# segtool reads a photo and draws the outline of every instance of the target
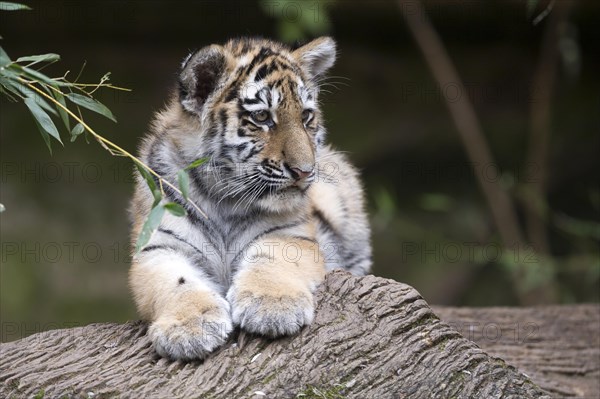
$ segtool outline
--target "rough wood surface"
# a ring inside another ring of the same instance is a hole
[[[170,362],[156,357],[145,334],[146,326],[142,321],[120,324],[96,324],[72,329],[48,331],[0,346],[0,397],[30,397],[43,391],[44,397],[195,398],[422,398],[544,398],[551,397],[533,382],[543,383],[545,389],[565,396],[577,391],[569,381],[547,379],[549,374],[557,371],[566,377],[573,370],[583,376],[597,372],[598,331],[576,325],[572,326],[572,334],[580,334],[582,329],[589,332],[580,342],[563,335],[561,342],[573,343],[573,351],[589,348],[587,360],[570,359],[562,363],[558,358],[549,363],[560,369],[542,368],[538,363],[529,363],[529,348],[515,342],[505,353],[502,346],[490,346],[493,355],[506,355],[516,364],[521,364],[532,375],[540,376],[540,381],[533,381],[503,361],[488,355],[474,343],[464,338],[453,328],[438,319],[432,310],[414,289],[407,285],[375,277],[354,277],[341,271],[329,274],[317,293],[318,306],[314,324],[296,336],[277,340],[269,340],[240,333],[233,336],[228,344],[204,362]],[[439,313],[460,329],[466,323],[485,325],[486,320],[500,324],[511,321],[510,310],[494,310],[495,318],[485,318],[486,310],[467,310],[440,308]],[[540,323],[547,321],[532,309],[525,309],[524,319]],[[567,330],[558,326],[555,333],[549,330],[539,337],[554,338]],[[588,317],[598,321],[598,307],[589,307]],[[543,354],[535,359],[544,360]],[[484,339],[482,345],[490,343]]]
[[[600,398],[600,305],[562,305],[525,308],[456,308],[434,307],[434,311],[443,320],[458,330],[465,337],[474,341],[490,355],[500,357],[509,364],[515,366],[556,398],[571,397],[593,399]]]

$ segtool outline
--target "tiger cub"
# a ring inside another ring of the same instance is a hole
[[[190,170],[189,199],[207,214],[207,218],[175,191],[163,184],[166,200],[178,203],[188,211],[185,217],[177,217],[167,213],[144,249],[134,255],[130,275],[130,284],[139,313],[151,322],[148,332],[157,354],[174,359],[201,359],[226,342],[235,325],[248,332],[273,337],[294,334],[312,321],[314,310],[313,293],[328,270],[339,268],[360,275],[367,273],[371,265],[370,230],[364,208],[363,192],[356,171],[343,155],[326,144],[324,122],[318,103],[319,85],[336,58],[336,44],[331,38],[323,37],[295,49],[273,41],[251,38],[234,39],[223,45],[210,45],[188,56],[183,63],[179,76],[179,92],[156,117],[140,148],[140,159],[171,183],[177,184],[177,172],[199,158],[209,158],[209,162]],[[133,217],[132,240],[136,241],[153,203],[153,195],[138,173],[131,211]]]

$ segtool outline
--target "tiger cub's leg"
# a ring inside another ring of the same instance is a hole
[[[229,304],[213,283],[182,254],[167,248],[155,249],[149,247],[150,251],[140,253],[134,260],[130,273],[130,283],[136,304],[142,316],[152,321],[148,333],[158,355],[175,359],[190,359],[203,358],[226,341],[232,329]]]
[[[297,333],[303,326],[312,323],[314,311],[313,293],[318,284],[324,279],[325,271],[317,243],[304,239],[278,237],[264,238],[251,245],[251,252],[245,253],[239,270],[234,277],[232,285],[226,296],[232,307],[232,318],[234,323],[249,332],[275,337]]]

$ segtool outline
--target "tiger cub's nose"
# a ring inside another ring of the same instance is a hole
[[[313,172],[314,168],[312,167],[305,167],[301,168],[297,167],[290,167],[289,169],[292,175],[292,177],[296,180],[300,180],[308,178]]]

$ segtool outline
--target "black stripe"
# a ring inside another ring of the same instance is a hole
[[[232,85],[226,95],[224,102],[228,103],[233,101],[233,100],[237,99],[240,84],[239,77],[239,75],[236,79],[236,83]]]
[[[203,251],[202,250],[186,240],[171,230],[166,229],[162,228],[159,228],[158,231],[165,234],[169,235],[181,242],[186,244],[191,247],[199,254],[203,257],[205,257],[205,255]]]
[[[220,131],[217,125],[212,124],[210,128],[208,129],[207,136],[208,139],[214,139],[220,132]]]
[[[249,151],[248,155],[244,157],[241,161],[242,162],[246,162],[253,156],[260,152],[263,148],[263,146],[259,145],[257,145]]]
[[[341,236],[339,232],[334,228],[327,218],[323,215],[321,211],[315,208],[313,212],[313,216],[314,216],[318,219],[319,223],[319,225],[323,227],[323,229],[331,233],[337,237],[338,239],[342,237]]]
[[[234,151],[240,152],[246,149],[249,144],[250,146],[250,142],[243,142],[245,143],[235,144],[225,144],[223,145],[223,149],[227,151],[236,150]]]
[[[187,88],[183,82],[181,81],[179,81],[178,88],[179,86],[179,91],[180,101],[185,100],[189,93]]]
[[[287,60],[281,59],[275,59],[273,62],[275,66],[283,71],[288,70],[295,72],[296,72],[296,68],[291,65]]]
[[[238,72],[233,79],[234,84],[230,87],[225,97],[225,102],[230,102],[237,98],[239,90],[242,80],[242,76],[248,73],[254,66],[253,61],[248,66],[239,68]]]
[[[248,40],[244,40],[242,43],[242,47],[241,47],[240,51],[242,54],[246,53],[250,51],[252,45]]]
[[[314,244],[316,244],[318,243],[317,240],[316,240],[312,238],[301,236],[293,236],[292,238],[294,239],[308,241]]]
[[[163,190],[167,198],[183,207],[187,212],[187,217],[193,224],[201,226],[206,234],[203,235],[211,242],[209,243],[218,249],[218,245],[212,240],[213,235],[223,237],[223,232],[219,230],[217,225],[213,223],[202,215],[178,193],[174,191],[171,187],[163,184]],[[154,171],[164,178],[166,178],[167,174],[164,170],[162,165],[152,162],[156,159],[153,155],[156,146],[153,143],[150,153],[148,164]],[[200,178],[198,168],[190,170],[193,182],[198,185],[203,192],[206,192],[206,188]],[[153,177],[158,187],[159,183],[157,176],[153,176]]]
[[[289,228],[296,227],[305,222],[305,220],[303,219],[298,221],[291,223],[283,225],[274,226],[262,232],[257,235],[244,246],[241,250],[237,252],[231,263],[232,274],[237,267],[236,263],[237,263],[238,259],[242,254],[248,247],[259,239],[267,235],[277,231],[282,230]]]
[[[215,223],[212,223],[209,219],[198,213],[196,209],[190,205],[187,201],[184,202],[180,195],[168,187],[163,187],[167,195],[172,200],[185,208],[187,212],[188,219],[195,225],[199,225],[202,229],[205,237],[213,247],[218,248],[218,244],[214,241],[213,237],[217,237],[224,238],[224,234]],[[199,181],[196,170],[192,170],[192,174],[194,182]]]
[[[236,214],[228,216],[227,219],[230,229],[227,233],[227,238],[226,245],[228,248],[230,244],[235,243],[239,235],[250,226],[256,223],[256,219],[264,217],[263,214],[255,209],[253,209],[247,213],[243,214]]]
[[[360,257],[352,261],[353,262],[345,263],[345,261],[343,265],[344,269],[348,270],[362,262],[369,261],[373,262],[372,261],[372,257],[370,256],[366,256],[368,257]],[[343,260],[346,261],[346,259]]]
[[[270,64],[269,62],[266,73],[267,76],[279,70],[279,63],[278,63],[275,58]]]
[[[238,153],[239,154],[245,150],[250,144],[249,142],[245,142],[237,145],[235,147]]]
[[[255,241],[263,236],[274,232],[277,231],[289,228],[296,227],[305,222],[305,220],[303,219],[298,221],[284,225],[275,226],[268,229],[256,236],[252,241]]]
[[[166,249],[176,251],[176,248],[171,246],[165,245],[149,245],[151,246],[147,246],[142,249],[141,252],[148,252],[156,250]]]
[[[220,120],[222,128],[222,129],[223,134],[226,130],[227,124],[227,116],[226,111],[225,109],[221,109],[219,113]]]
[[[240,100],[242,104],[247,105],[253,105],[257,104],[262,101],[258,98],[245,98],[242,100]]]
[[[206,276],[210,280],[218,284],[222,284],[221,283],[212,265],[212,262],[207,262],[208,258],[203,252],[203,251],[180,236],[174,232],[168,229],[158,228],[159,232],[166,234],[171,236],[179,241],[188,245],[195,250],[196,254],[195,255],[185,254],[188,258],[195,266],[200,267],[202,271]],[[218,247],[215,247],[212,242],[209,244],[213,245],[213,249],[215,249],[218,253]],[[174,251],[177,249],[173,247]],[[208,241],[212,241],[209,238]]]
[[[257,82],[262,80],[267,76],[268,72],[269,65],[267,64],[265,64],[260,67],[256,73],[254,81]]]
[[[253,69],[255,64],[253,60],[250,64],[245,67],[240,67],[236,75],[232,80],[234,82],[233,84],[226,93],[225,102],[230,102],[237,98],[242,80],[242,76],[247,75],[249,71]]]
[[[262,48],[261,50],[246,67],[241,68],[233,80],[235,83],[231,87],[227,93],[225,97],[225,102],[229,102],[234,100],[237,97],[240,85],[242,80],[242,76],[246,75],[254,69],[256,65],[272,52],[269,48]]]
[[[269,56],[277,53],[272,50],[271,48],[267,47],[262,47],[258,54],[256,55],[252,61],[249,66],[248,71],[252,71],[256,65],[263,61]]]

